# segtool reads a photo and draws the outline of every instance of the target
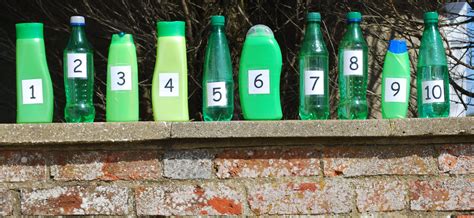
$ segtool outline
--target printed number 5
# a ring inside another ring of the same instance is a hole
[[[221,89],[221,87],[214,87],[213,90],[213,96],[215,96],[217,94],[219,97],[217,99],[213,97],[213,101],[217,102],[221,100],[222,98],[222,93],[219,91],[217,91]]]

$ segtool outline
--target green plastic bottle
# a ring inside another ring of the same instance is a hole
[[[338,66],[339,76],[339,90],[340,100],[338,108],[338,115],[339,119],[367,119],[368,111],[366,96],[367,88],[368,64],[368,48],[360,27],[360,23],[362,19],[360,12],[348,12],[347,17],[348,27],[339,46],[338,56],[339,62]]]
[[[303,120],[328,119],[329,115],[328,68],[329,64],[328,51],[324,41],[322,33],[320,29],[321,17],[319,13],[312,12],[307,14],[307,24],[304,38],[300,52],[299,57],[300,87],[300,94],[299,117]]]
[[[70,22],[72,29],[70,38],[66,48],[64,51],[64,78],[66,99],[65,114],[65,118],[66,122],[93,122],[95,117],[95,110],[93,102],[94,71],[93,50],[86,37],[85,30],[85,19],[81,16],[72,16]]]
[[[17,123],[50,123],[53,119],[54,102],[53,95],[53,89],[46,58],[43,34],[43,23],[20,23],[16,25],[16,76],[17,98]]]
[[[282,112],[280,100],[280,79],[282,63],[282,57],[279,45],[275,39],[272,30],[268,27],[264,25],[254,25],[248,32],[244,43],[240,61],[239,74],[239,88],[240,100],[244,119],[251,120],[278,120],[282,118]]]
[[[113,34],[108,56],[107,77],[106,110],[106,122],[116,122],[139,121],[138,79],[138,72],[136,48],[131,34],[122,33],[117,34]]]
[[[172,22],[157,22],[157,34],[158,36],[156,61],[152,85],[152,98],[153,112],[155,121],[189,121],[188,106],[187,79],[186,41],[185,40],[185,22],[181,21],[176,21]]]
[[[203,88],[203,115],[205,121],[228,121],[232,119],[234,110],[233,95],[233,88],[234,86],[232,70],[232,64],[228,45],[224,30],[225,20],[224,16],[212,16],[211,19],[212,32],[211,32],[206,50],[204,65]]]
[[[382,117],[386,119],[397,118],[406,118],[408,107],[408,102],[410,91],[410,67],[409,56],[407,50],[406,42],[403,40],[390,40],[389,47],[385,58],[382,75]]]
[[[450,112],[449,91],[449,77],[445,49],[438,28],[438,14],[435,12],[428,12],[424,14],[425,29],[422,37],[417,68],[417,80],[418,116],[422,118],[439,117],[448,117]]]

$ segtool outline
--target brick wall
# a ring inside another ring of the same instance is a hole
[[[0,125],[0,215],[283,215],[306,214],[356,215],[371,214],[397,217],[402,216],[442,216],[474,213],[474,118],[425,121],[416,119],[404,121],[306,122],[297,121],[265,122],[238,122],[213,124],[193,123],[166,124],[162,123],[102,124]],[[398,135],[392,133],[402,125],[411,126],[416,133],[410,133],[410,127]],[[82,142],[76,138],[85,133],[102,135],[94,140],[82,137]],[[30,136],[27,141],[19,137],[21,133],[36,133],[38,137]],[[142,131],[138,124],[161,129]],[[379,126],[379,131],[370,132],[370,126]],[[212,135],[216,130],[221,131],[220,138]],[[54,133],[68,125],[66,132]],[[334,128],[346,128],[343,134]],[[311,133],[312,129],[324,132]],[[307,129],[304,134],[299,128]],[[126,133],[130,135],[119,138]]]

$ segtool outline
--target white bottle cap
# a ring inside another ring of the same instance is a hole
[[[72,16],[70,19],[70,24],[79,25],[85,25],[85,18],[82,16]]]

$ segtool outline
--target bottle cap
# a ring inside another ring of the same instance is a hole
[[[316,12],[309,12],[307,15],[307,22],[311,22],[311,21],[315,22],[319,22],[321,21],[321,17],[320,13]]]
[[[267,26],[266,25],[258,24],[259,25],[252,26],[247,33],[246,37],[251,36],[260,36],[273,37],[273,33],[271,29]]]
[[[133,36],[131,34],[127,34],[123,32],[120,32],[120,33],[112,35],[112,39],[111,44],[116,44],[129,43],[133,43]]]
[[[427,23],[437,23],[438,21],[438,13],[436,12],[426,12],[424,15],[424,22]]]
[[[225,17],[223,16],[218,15],[216,16],[211,16],[211,25],[224,25],[225,23]]]
[[[360,12],[351,12],[347,13],[347,21],[350,22],[361,22],[362,18],[362,16]]]
[[[398,40],[394,39],[389,41],[389,48],[388,50],[393,53],[398,54],[407,52],[407,46],[405,40]]]
[[[16,24],[16,35],[17,39],[39,38],[43,38],[43,24],[41,23],[20,23]]]
[[[185,22],[183,21],[159,21],[161,22],[157,22],[157,31],[158,37],[171,36],[185,36]]]
[[[70,24],[73,25],[78,25],[80,26],[85,25],[85,18],[82,16],[72,16],[70,19]]]

